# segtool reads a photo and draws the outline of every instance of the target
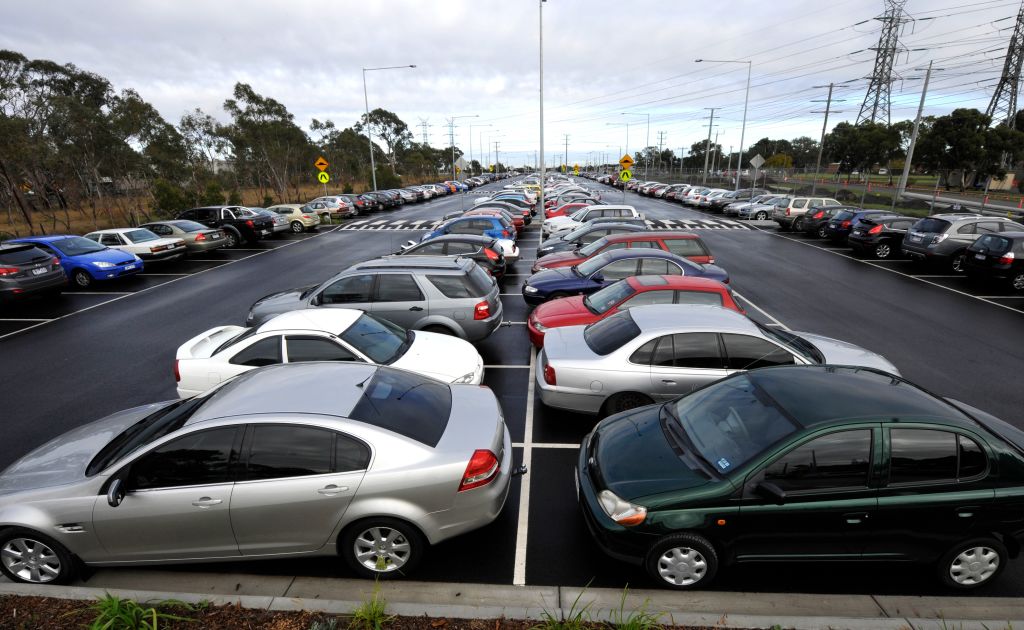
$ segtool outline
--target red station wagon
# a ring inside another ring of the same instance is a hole
[[[552,218],[560,216],[568,216],[580,209],[594,204],[589,202],[583,203],[572,202],[561,205],[557,208],[547,209],[545,212],[545,218]]]
[[[577,265],[597,254],[615,249],[646,247],[667,251],[700,264],[713,264],[715,261],[710,251],[699,236],[691,232],[673,231],[641,231],[607,236],[574,251],[556,252],[539,258],[534,264],[530,272],[535,273],[547,269]]]

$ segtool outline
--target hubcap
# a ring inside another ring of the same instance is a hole
[[[1013,285],[1013,288],[1019,291],[1024,291],[1024,272],[1014,277],[1012,285]]]
[[[954,257],[952,263],[952,267],[953,271],[958,272],[963,272],[964,268],[965,255],[961,254]]]
[[[819,237],[820,238],[826,238],[827,236],[827,228],[823,225],[819,227],[817,232]]]
[[[295,233],[301,233],[303,230],[303,226],[300,222],[296,222],[292,224],[292,231]]]
[[[886,258],[890,255],[891,251],[890,246],[882,244],[877,246],[876,251],[876,256],[879,258]]]
[[[90,284],[90,279],[88,275],[84,272],[79,272],[75,274],[75,283],[81,287],[86,287]]]
[[[694,549],[686,547],[675,547],[666,551],[658,560],[658,571],[660,575],[666,582],[679,586],[687,586],[697,583],[707,574],[707,562],[703,555]]]
[[[1000,561],[999,554],[993,549],[986,547],[973,547],[964,550],[953,559],[949,570],[950,576],[955,583],[963,585],[976,585],[987,581],[999,568]]]
[[[0,550],[0,557],[6,569],[24,581],[35,583],[47,583],[53,581],[61,574],[61,563],[56,553],[46,545],[38,541],[24,538],[15,538],[8,541]]]
[[[387,573],[401,569],[408,562],[411,551],[411,544],[401,531],[387,527],[372,527],[362,532],[355,540],[353,550],[360,564],[369,570],[382,573]]]

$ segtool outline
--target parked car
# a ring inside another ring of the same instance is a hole
[[[742,189],[725,193],[721,196],[711,200],[707,209],[708,212],[713,212],[722,213],[729,204],[747,202],[753,197],[770,193],[767,189],[758,189]]]
[[[528,319],[528,332],[531,342],[538,348],[542,348],[545,332],[549,329],[566,326],[587,325],[633,307],[654,304],[710,304],[745,313],[735,300],[731,290],[719,281],[702,278],[673,275],[649,275],[624,278],[588,296],[571,296],[545,302],[532,311]]]
[[[483,376],[483,360],[471,343],[455,337],[428,332],[406,330],[388,321],[355,309],[333,308],[329,309],[307,309],[283,313],[270,319],[258,327],[221,326],[205,331],[182,344],[176,352],[174,370],[179,398],[185,398],[196,395],[242,373],[268,365],[314,361],[336,361],[359,362],[387,365],[447,382],[481,384]]]
[[[337,195],[317,197],[306,204],[317,209],[318,213],[322,220],[326,222],[335,219],[345,218],[356,216],[358,211],[352,202],[347,196]]]
[[[307,211],[303,205],[299,204],[279,204],[267,208],[269,211],[274,212],[283,217],[291,232],[299,234],[308,231],[315,231],[321,223],[319,214]]]
[[[606,251],[631,248],[647,248],[668,251],[700,264],[715,263],[714,259],[705,243],[698,235],[690,232],[659,230],[645,232],[634,232],[623,234],[606,236],[590,244],[573,251],[567,251],[550,254],[537,258],[531,270],[531,274],[548,269],[577,265],[591,257]]]
[[[86,238],[111,248],[133,254],[144,260],[153,261],[162,261],[179,259],[185,257],[187,253],[187,248],[184,240],[180,238],[161,237],[146,228],[116,228],[96,231],[86,234]]]
[[[574,250],[594,242],[607,235],[620,234],[645,231],[650,230],[644,221],[640,221],[636,224],[617,222],[599,222],[595,221],[586,224],[573,231],[549,238],[541,242],[537,250],[537,256],[542,257],[553,253]]]
[[[1018,509],[1018,489],[1024,485],[1024,432],[988,414],[953,400],[938,397],[895,375],[872,369],[834,366],[785,366],[740,373],[666,403],[644,407],[607,419],[581,441],[576,471],[583,517],[598,546],[611,557],[642,567],[660,586],[677,589],[702,588],[733,564],[752,562],[880,562],[913,562],[932,566],[941,585],[958,591],[990,585],[1007,566],[1024,538],[1020,520],[1005,517]],[[811,567],[833,565],[805,564],[801,569],[812,582],[819,573]]]
[[[161,237],[168,238],[177,238],[183,240],[189,254],[204,253],[225,247],[227,243],[222,230],[210,228],[194,221],[182,220],[169,220],[167,221],[158,221],[145,224],[138,227],[146,229]]]
[[[212,228],[219,228],[224,232],[228,247],[236,247],[244,242],[253,243],[264,237],[269,236],[272,232],[273,225],[271,220],[253,213],[243,206],[208,206],[188,210],[177,215],[176,219],[192,220]]]
[[[779,229],[783,231],[791,229],[796,219],[804,214],[811,208],[843,205],[838,201],[832,198],[816,197],[788,197],[788,201],[776,200],[771,203],[774,207],[769,217],[779,225]]]
[[[475,208],[464,213],[460,216],[500,216],[507,226],[511,226],[515,231],[516,235],[520,234],[525,228],[525,221],[521,213],[509,214],[506,210],[499,208],[491,208],[486,207],[482,208]]]
[[[450,259],[431,256],[410,256],[372,260],[354,265],[319,284],[271,294],[257,301],[250,310],[246,322],[246,326],[258,326],[274,315],[289,311],[307,308],[350,308],[364,310],[407,329],[450,334],[472,341],[484,340],[501,323],[502,309],[497,283],[472,260],[463,258]]]
[[[352,207],[352,215],[353,217],[367,214],[370,210],[370,208],[366,201],[360,195],[350,194],[343,195],[338,195],[342,198]]]
[[[867,218],[880,218],[901,216],[891,211],[881,210],[865,210],[858,208],[851,208],[837,213],[828,221],[827,236],[832,242],[839,244],[845,244],[848,237],[857,223]]]
[[[31,243],[9,243],[0,243],[0,303],[37,295],[50,296],[58,296],[67,283],[67,277],[58,258]]]
[[[1002,232],[997,235],[993,234],[982,235],[967,249],[966,271],[971,280],[982,280],[1006,282],[1013,291],[1024,292],[1024,232]]]
[[[64,584],[74,579],[78,563],[99,566],[258,559],[339,555],[355,574],[367,578],[404,576],[421,560],[429,545],[491,523],[500,513],[510,487],[512,447],[499,404],[490,389],[475,385],[452,385],[403,370],[351,362],[277,364],[242,375],[198,397],[132,408],[71,430],[27,454],[0,473],[0,571],[14,582]]]
[[[511,226],[505,224],[501,218],[492,216],[472,216],[455,218],[445,222],[422,236],[420,241],[426,241],[439,236],[450,234],[469,234],[486,236],[497,239],[514,239],[516,235],[515,229]]]
[[[10,243],[30,243],[47,253],[57,257],[67,276],[76,288],[83,289],[90,287],[94,281],[115,279],[139,273],[145,268],[141,258],[133,254],[109,248],[93,241],[79,236],[61,235],[26,237],[6,241]]]
[[[729,282],[728,275],[725,270],[714,265],[701,265],[668,252],[647,248],[634,248],[609,251],[595,256],[576,266],[551,269],[532,274],[523,285],[522,294],[527,304],[537,305],[548,300],[579,294],[588,295],[618,280],[635,275],[676,275],[709,278],[725,283]]]
[[[569,216],[556,217],[551,219],[545,219],[542,225],[542,235],[551,236],[561,232],[567,232],[575,229],[586,223],[599,218],[616,219],[624,218],[643,219],[644,215],[636,210],[633,206],[623,205],[612,206],[608,205],[587,206]]]
[[[506,271],[506,262],[499,241],[490,237],[471,235],[455,234],[438,237],[427,241],[414,244],[408,248],[397,251],[394,255],[436,256],[465,257],[473,260],[492,276],[499,279],[503,277]]]
[[[738,200],[733,203],[727,204],[723,210],[723,215],[728,216],[739,216],[739,212],[749,206],[755,204],[762,204],[775,198],[781,196],[776,194],[761,194],[748,199],[744,198]]]
[[[825,207],[812,208],[805,214],[797,218],[793,225],[793,231],[803,232],[806,236],[826,239],[828,235],[828,223],[835,214],[844,210],[853,209],[860,209],[853,206],[823,206]]]
[[[910,229],[903,242],[902,249],[903,253],[917,260],[944,267],[955,273],[964,273],[968,247],[981,235],[1008,232],[1024,231],[1024,225],[1002,217],[993,217],[964,213],[950,213],[930,216],[919,220]]]
[[[915,218],[898,215],[881,216],[871,216],[861,219],[855,223],[847,241],[855,253],[868,253],[875,258],[882,259],[890,258],[901,251],[903,241],[910,227],[916,222]]]
[[[268,218],[272,221],[272,226],[271,230],[273,236],[283,233],[292,231],[290,221],[284,216],[278,213],[265,208],[255,207],[249,207],[249,210],[258,215]]]

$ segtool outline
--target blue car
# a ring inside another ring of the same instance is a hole
[[[707,264],[699,264],[666,251],[647,248],[631,248],[607,251],[572,267],[560,267],[538,272],[529,277],[522,287],[523,297],[528,304],[538,305],[548,300],[579,294],[588,295],[623,278],[641,275],[679,275],[712,279],[726,284],[730,281],[727,272],[718,266]]]
[[[89,287],[94,281],[118,278],[139,273],[144,269],[143,261],[133,254],[110,248],[80,236],[68,235],[50,235],[14,239],[7,242],[18,243],[30,243],[58,258],[67,276],[75,287],[82,289]]]
[[[516,239],[516,232],[514,228],[503,224],[499,217],[493,217],[476,215],[472,216],[455,218],[443,223],[432,231],[425,234],[420,241],[424,241],[448,234],[463,234],[487,236],[496,239]]]

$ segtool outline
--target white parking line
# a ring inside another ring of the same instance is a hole
[[[145,276],[186,276],[193,275],[195,274],[181,273],[141,273],[136,275],[140,277]]]
[[[96,291],[64,291],[61,295],[127,295],[133,292],[112,292]]]
[[[950,278],[967,279],[966,276],[958,275],[927,275],[909,274],[905,274],[912,277],[919,278]]]
[[[485,369],[528,369],[531,367],[528,363],[527,365],[484,365]]]
[[[202,259],[188,258],[184,261],[191,262],[218,263],[224,263],[233,262],[232,260],[224,259]]]
[[[737,292],[733,291],[733,295],[745,302],[751,307],[759,312],[770,320],[776,326],[784,329],[785,330],[789,330],[789,328],[779,320],[747,298]]]
[[[1024,295],[1012,296],[1014,295],[1003,295],[999,296],[975,296],[982,299],[1015,299],[1017,300],[1024,299]]]
[[[529,473],[521,479],[520,495],[516,539],[513,584],[523,587],[526,583],[526,572],[527,544],[529,517],[530,478]],[[522,465],[530,469],[532,465],[532,443],[536,363],[536,349],[531,346],[528,388],[526,402]]]
[[[53,321],[52,319],[34,318],[0,318],[0,322],[46,322]]]

